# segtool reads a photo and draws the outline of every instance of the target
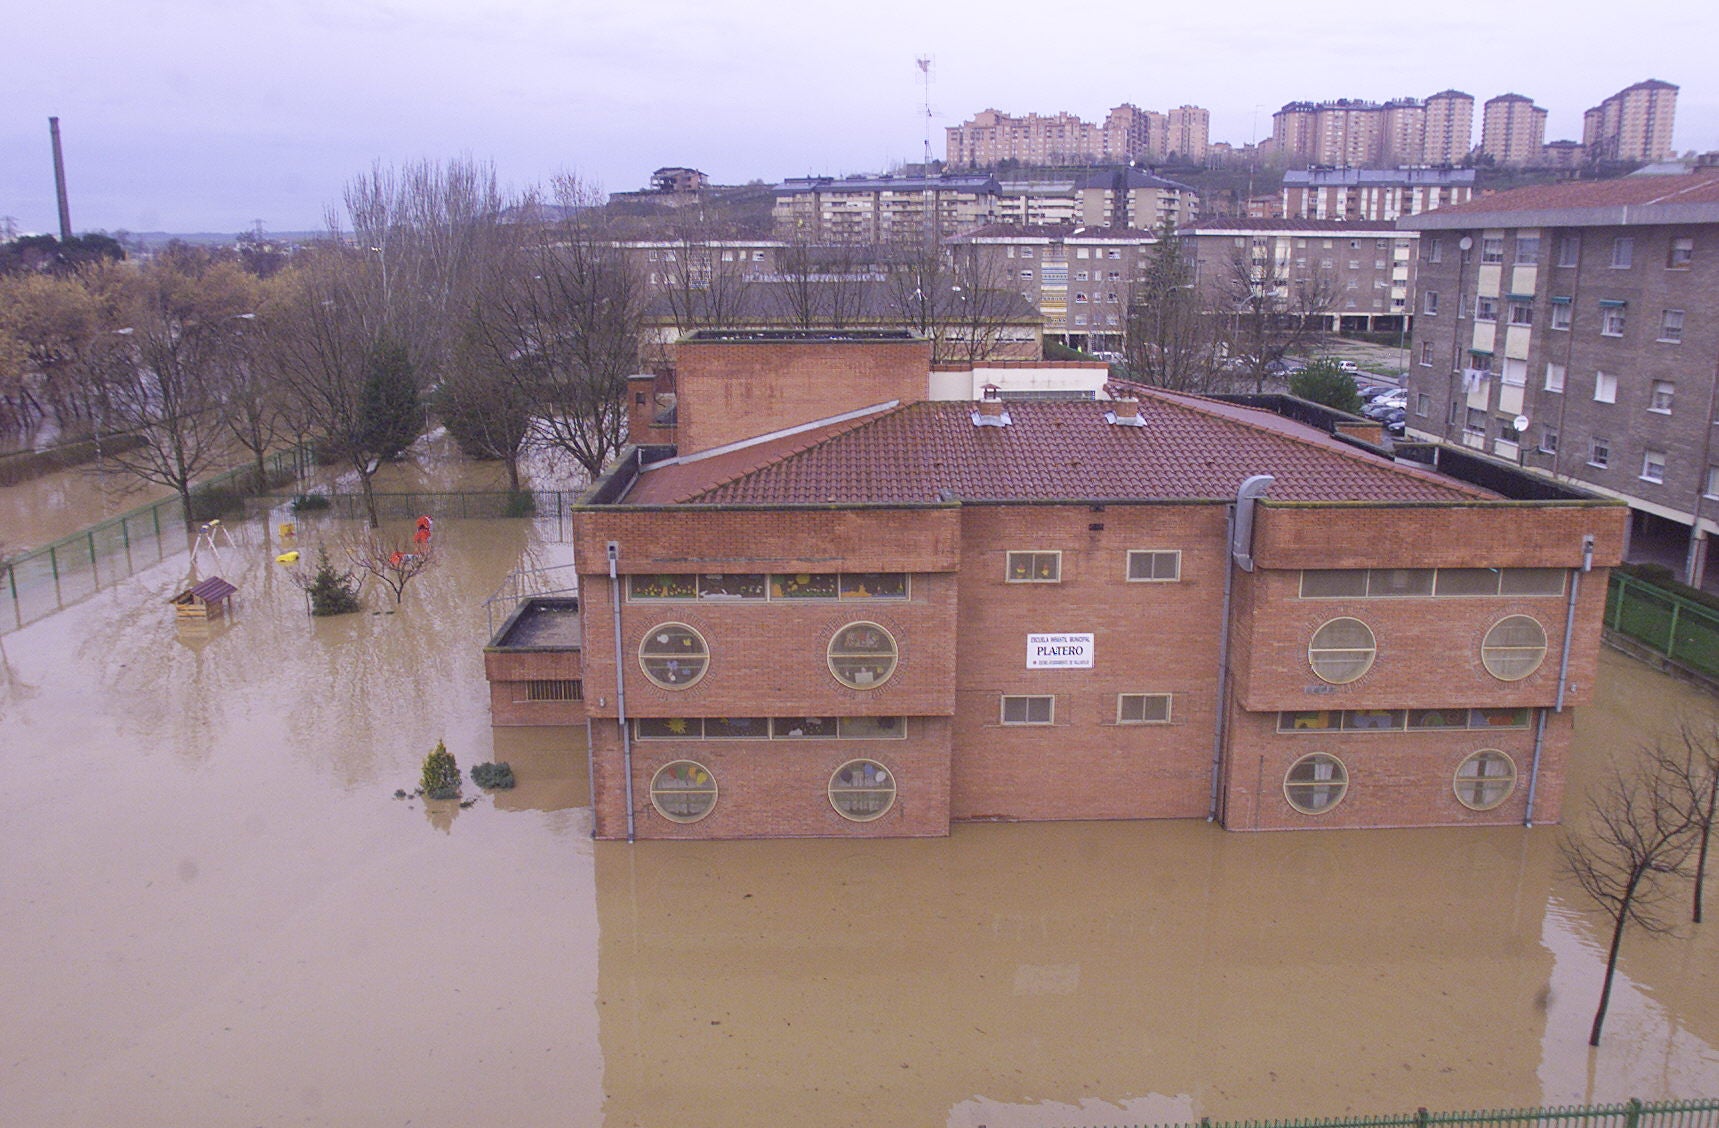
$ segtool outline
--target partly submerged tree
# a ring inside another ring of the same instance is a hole
[[[402,603],[404,591],[411,581],[429,569],[435,562],[434,547],[427,532],[420,541],[391,541],[373,533],[362,538],[350,541],[345,546],[345,554],[356,570],[374,578],[394,594],[396,604]]]
[[[1672,927],[1662,913],[1669,894],[1665,879],[1679,874],[1694,845],[1693,825],[1675,778],[1666,769],[1663,753],[1650,748],[1630,769],[1619,769],[1593,793],[1588,828],[1568,833],[1561,847],[1565,867],[1587,895],[1606,913],[1612,924],[1603,984],[1588,1043],[1598,1047],[1608,1007],[1625,926],[1632,923],[1649,934],[1667,932]]]
[[[1691,920],[1699,925],[1703,920],[1704,889],[1712,835],[1719,808],[1719,727],[1710,724],[1702,728],[1687,720],[1680,724],[1676,742],[1668,741],[1658,749],[1661,770],[1672,779],[1676,801],[1690,822],[1695,837]]]

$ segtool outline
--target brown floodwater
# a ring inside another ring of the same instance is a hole
[[[198,563],[240,585],[235,614],[206,630],[179,629],[165,600],[193,578],[182,552],[0,639],[0,955],[0,1125],[913,1125],[1014,1128],[1488,1107],[1719,1094],[1719,923],[1661,938],[1629,934],[1604,1047],[1585,1046],[1603,963],[1604,927],[1557,868],[1559,828],[1230,834],[1200,822],[965,825],[944,840],[597,844],[591,841],[586,756],[577,732],[489,728],[481,659],[487,596],[516,565],[567,563],[554,522],[439,521],[440,562],[393,608],[369,591],[365,613],[315,621],[274,557],[273,521],[235,523],[236,545]],[[1608,653],[1599,705],[1579,713],[1576,786],[1680,713],[1710,716],[1712,699]],[[492,758],[513,763],[520,786],[460,805],[396,799],[438,739],[467,767]],[[299,522],[301,547],[351,531],[315,518]]]

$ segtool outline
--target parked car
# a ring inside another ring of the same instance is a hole
[[[1360,370],[1358,364],[1350,360],[1337,360],[1333,362],[1336,368],[1340,371],[1349,374],[1357,374]]]
[[[1304,369],[1306,365],[1302,362],[1285,358],[1273,361],[1267,365],[1265,370],[1268,375],[1279,377],[1287,377]]]
[[[1407,392],[1401,389],[1393,389],[1392,391],[1375,399],[1364,408],[1362,414],[1369,418],[1382,420],[1393,411],[1406,410]]]
[[[1388,434],[1398,437],[1405,435],[1407,413],[1405,408],[1398,408],[1392,410],[1382,421]]]

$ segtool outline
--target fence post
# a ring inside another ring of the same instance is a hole
[[[1665,652],[1668,658],[1676,659],[1677,629],[1681,604],[1681,599],[1672,599],[1671,614],[1665,648]]]
[[[1637,1128],[1642,1110],[1642,1103],[1640,1099],[1631,1097],[1626,1105],[1625,1128]]]
[[[49,549],[49,553],[52,577],[58,582],[59,574],[57,564],[57,551],[54,545],[50,545]]]
[[[1428,1109],[1424,1106],[1417,1108],[1415,1119],[1416,1128],[1427,1128],[1429,1117]]]
[[[1614,571],[1610,581],[1617,586],[1617,598],[1613,613],[1612,629],[1617,632],[1620,628],[1623,605],[1628,597],[1629,591],[1627,578]]]

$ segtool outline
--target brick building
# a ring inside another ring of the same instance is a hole
[[[1526,187],[1401,221],[1421,234],[1409,425],[1417,433],[1483,450],[1554,478],[1627,501],[1636,511],[1638,533],[1674,539],[1687,549],[1687,576],[1698,585],[1705,572],[1707,538],[1719,525],[1719,452],[1713,445],[1719,326],[1707,313],[1719,305],[1719,169],[1691,173]]]
[[[1297,101],[1286,104],[1273,115],[1273,133],[1269,143],[1271,154],[1279,163],[1344,167],[1389,167],[1398,165],[1451,164],[1463,160],[1470,152],[1474,102],[1472,96],[1456,90],[1444,90],[1425,99],[1401,98],[1381,103],[1355,99],[1339,99],[1323,102]]]
[[[1025,301],[1040,313],[1044,333],[1073,347],[1102,351],[1119,349],[1134,288],[1141,277],[1156,237],[1151,231],[1100,226],[992,224],[950,239],[951,246],[970,249],[981,275],[1002,284],[1005,277]]]
[[[1558,819],[1573,706],[1592,695],[1606,569],[1621,551],[1623,507],[1552,490],[1528,502],[1253,409],[1151,390],[1108,402],[927,401],[928,344],[904,335],[825,339],[791,335],[771,340],[710,337],[681,345],[673,429],[646,420],[637,432],[673,442],[629,449],[571,516],[582,617],[581,695],[589,730],[598,837],[937,836],[964,819],[1216,818],[1231,829],[1499,824]]]
[[[1204,161],[1209,145],[1209,111],[1187,104],[1163,114],[1125,103],[1111,109],[1102,123],[1089,123],[1070,113],[1016,116],[988,108],[957,126],[946,127],[946,164],[953,169],[993,168],[1005,160],[1031,167],[1114,163],[1125,164],[1136,160],[1161,161],[1173,154],[1194,162]]]
[[[1519,94],[1507,93],[1490,99],[1484,104],[1480,155],[1490,158],[1499,166],[1522,166],[1536,164],[1541,160],[1548,111],[1534,105],[1532,100]]]
[[[917,241],[948,235],[993,221],[999,185],[994,178],[984,175],[948,175],[932,177],[900,176],[812,177],[790,178],[776,188],[772,214],[776,237],[783,240],[874,245]]]
[[[1189,225],[1177,233],[1194,268],[1194,283],[1207,309],[1235,309],[1255,279],[1270,279],[1276,304],[1285,310],[1326,319],[1331,330],[1396,331],[1403,327],[1414,285],[1417,237],[1389,223],[1330,220],[1234,218]]]

